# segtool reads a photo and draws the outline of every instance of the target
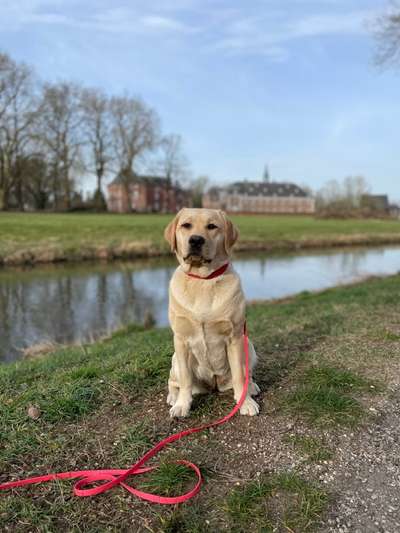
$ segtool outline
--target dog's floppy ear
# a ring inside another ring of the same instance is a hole
[[[180,210],[176,215],[174,218],[168,225],[165,229],[164,234],[165,239],[169,242],[171,249],[172,252],[176,252],[177,248],[176,233],[176,229],[180,215],[182,210]]]
[[[223,219],[224,223],[224,237],[225,235],[224,243],[224,247],[227,254],[229,254],[233,246],[236,242],[239,236],[239,231],[227,217],[224,211],[220,210],[220,213]]]

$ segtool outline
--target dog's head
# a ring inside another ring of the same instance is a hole
[[[223,211],[211,209],[199,209],[183,208],[176,216],[167,227],[164,234],[166,239],[170,244],[172,251],[176,253],[178,259],[181,265],[186,266],[186,270],[191,266],[197,268],[208,266],[212,267],[229,257],[232,248],[238,237],[238,231]]]

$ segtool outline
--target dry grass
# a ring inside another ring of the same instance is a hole
[[[61,346],[56,344],[53,342],[47,341],[49,342],[43,342],[32,345],[26,348],[22,349],[22,354],[24,359],[35,358],[48,354],[57,350],[61,349]]]

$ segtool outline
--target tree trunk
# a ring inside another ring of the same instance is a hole
[[[18,170],[16,171],[17,173],[15,183],[15,195],[17,202],[18,209],[21,211],[24,211],[24,194],[22,180],[21,172]]]
[[[9,199],[8,190],[4,188],[0,188],[0,211],[7,211],[9,207]]]
[[[70,211],[71,205],[71,189],[68,175],[68,171],[65,172],[64,187],[64,200],[65,208]]]
[[[97,172],[97,190],[100,194],[101,192],[101,184],[103,176],[103,172],[99,170]]]

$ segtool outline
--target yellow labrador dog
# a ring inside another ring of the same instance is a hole
[[[193,395],[217,389],[223,391],[233,388],[235,401],[240,399],[245,379],[243,332],[245,320],[245,301],[238,275],[228,263],[232,248],[238,237],[238,231],[222,211],[209,209],[185,209],[180,211],[165,230],[165,236],[180,264],[170,281],[169,304],[169,317],[174,336],[174,352],[168,385],[169,391],[167,401],[170,406],[170,417],[186,417],[190,411]],[[248,394],[240,410],[241,414],[253,416],[259,413],[259,406],[252,397],[260,392],[250,375]],[[253,345],[249,342],[250,366],[252,370],[256,362],[256,355]]]

